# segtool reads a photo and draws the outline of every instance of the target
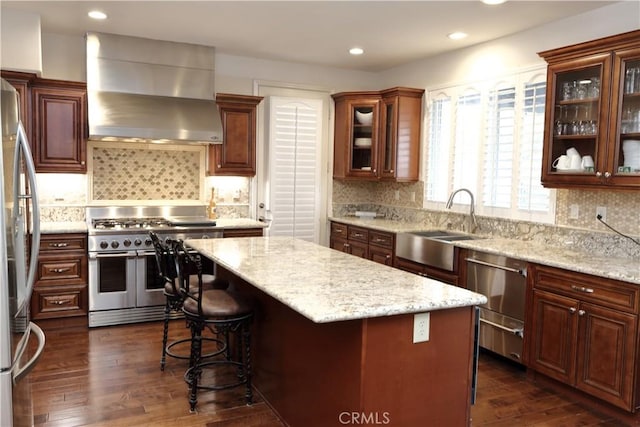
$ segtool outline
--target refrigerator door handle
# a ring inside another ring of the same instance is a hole
[[[38,346],[36,351],[32,358],[23,366],[20,366],[18,362],[24,350],[27,346],[28,340],[25,340],[24,344],[17,355],[17,358],[15,364],[16,368],[13,373],[13,384],[17,384],[24,377],[34,368],[44,350],[45,342],[45,335],[41,328],[34,323],[30,321],[29,326],[30,331],[29,336],[33,333],[38,338]]]
[[[32,205],[32,220],[33,228],[32,232],[31,253],[26,285],[26,296],[18,308],[18,312],[22,311],[24,305],[28,303],[31,297],[35,280],[40,241],[40,230],[39,203],[37,195],[36,178],[35,167],[24,128],[21,122],[18,122],[17,138],[16,145],[16,152],[14,168],[15,179],[14,184],[19,182],[20,166],[20,160],[19,150],[23,150],[30,194],[21,195],[19,191],[15,191],[15,195],[19,198],[30,198]]]

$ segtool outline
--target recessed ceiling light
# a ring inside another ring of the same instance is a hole
[[[453,40],[458,40],[466,38],[468,36],[466,33],[457,31],[459,32],[454,32],[447,35],[447,37]]]
[[[89,12],[88,15],[90,18],[98,20],[103,20],[107,18],[107,15],[104,13],[100,11],[95,10]]]
[[[355,47],[349,50],[349,53],[352,55],[362,55],[364,52],[363,48]]]
[[[483,3],[489,5],[498,5],[506,2],[508,0],[482,0]]]

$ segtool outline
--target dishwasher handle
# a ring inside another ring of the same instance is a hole
[[[527,273],[526,269],[518,269],[500,265],[478,260],[473,258],[465,258],[466,261],[472,263],[488,267],[495,268],[522,275],[522,276],[526,277]]]
[[[502,325],[485,319],[481,317],[479,322],[487,324],[502,330],[510,333],[516,336],[523,338],[524,336],[524,329],[522,328],[509,328]]]

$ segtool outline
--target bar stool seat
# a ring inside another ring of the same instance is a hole
[[[174,250],[178,258],[178,267],[179,283],[185,283],[190,281],[189,272],[195,271],[198,282],[198,292],[187,292],[184,287],[180,290],[185,294],[182,310],[191,328],[191,356],[189,368],[185,373],[184,377],[189,387],[189,402],[191,412],[195,412],[198,390],[222,390],[245,385],[245,402],[250,405],[253,400],[251,380],[251,324],[253,317],[253,308],[247,300],[231,290],[203,289],[203,283],[200,256],[187,253],[181,241],[175,241]],[[207,358],[202,355],[203,332],[207,328],[212,329],[220,336],[224,336],[225,347],[218,358]],[[201,380],[203,369],[224,366],[236,368],[236,381],[222,383],[218,382],[203,384]]]
[[[164,371],[167,356],[178,359],[189,360],[191,354],[183,353],[179,353],[175,347],[185,345],[191,342],[189,338],[177,340],[168,343],[169,321],[172,313],[181,313],[184,297],[176,283],[177,279],[176,260],[173,251],[170,246],[170,242],[166,244],[161,241],[155,232],[150,231],[149,234],[154,246],[155,251],[156,265],[159,275],[159,280],[164,281],[163,293],[165,297],[165,302],[161,364],[161,370]],[[203,287],[206,289],[226,289],[229,285],[227,281],[208,274],[203,274]],[[198,289],[198,281],[197,277],[193,276],[190,281],[189,285],[193,289]],[[215,341],[218,348],[222,347],[223,343],[216,338],[205,338],[206,340]],[[206,354],[202,357],[210,357],[219,352],[214,350],[214,352]]]

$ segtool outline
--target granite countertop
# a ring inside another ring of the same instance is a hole
[[[317,323],[322,323],[421,312],[483,304],[487,301],[485,296],[457,287],[409,273],[309,242],[288,237],[246,237],[219,239],[188,239],[185,243],[277,300]]]
[[[216,220],[216,228],[221,228],[223,229],[228,228],[232,228],[236,229],[241,228],[265,228],[269,225],[267,223],[247,218],[220,218]]]
[[[87,225],[85,221],[64,221],[58,222],[40,221],[41,228],[41,233],[44,234],[72,233],[86,233],[88,230]]]
[[[88,227],[85,221],[63,221],[57,222],[45,221],[41,221],[41,233],[46,234],[69,233],[85,233],[88,231]],[[216,219],[216,229],[231,229],[254,228],[263,228],[268,227],[266,223],[246,218],[231,218],[227,219]]]
[[[567,247],[559,247],[536,242],[513,239],[487,237],[483,239],[459,241],[453,242],[456,246],[469,249],[478,250],[525,260],[526,261],[592,275],[619,280],[640,285],[640,259],[631,257],[623,257],[603,256]],[[365,227],[376,230],[396,233],[426,229],[418,227],[414,224],[382,219],[336,218],[330,218],[333,221]]]

